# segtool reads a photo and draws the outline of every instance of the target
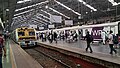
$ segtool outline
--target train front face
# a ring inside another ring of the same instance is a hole
[[[24,28],[26,29],[22,29],[18,30],[18,41],[21,47],[26,47],[35,46],[36,44],[36,39],[37,41],[36,37],[35,30],[31,28]]]

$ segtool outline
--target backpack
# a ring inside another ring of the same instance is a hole
[[[114,35],[113,36],[113,42],[114,44],[118,44],[118,37]]]
[[[90,37],[90,42],[93,42],[93,38],[90,34],[89,39]]]

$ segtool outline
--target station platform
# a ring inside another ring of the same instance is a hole
[[[6,57],[7,58],[3,57],[3,62],[2,60],[3,66],[3,68],[43,68],[39,63],[24,51],[20,46],[16,44],[11,40],[7,40],[5,44],[6,44],[5,48],[6,46]]]
[[[116,49],[118,53],[117,55],[110,55],[109,52],[110,48],[109,50],[109,45],[104,45],[96,43],[91,44],[92,50],[93,48],[93,53],[86,52],[85,50],[87,43],[86,45],[86,41],[80,40],[76,42],[70,43],[68,43],[64,41],[58,41],[57,45],[55,42],[51,43],[47,42],[49,41],[45,42],[41,42],[41,40],[37,41],[41,44],[43,44],[57,48],[64,49],[65,50],[79,54],[85,55],[91,57],[101,60],[112,63],[113,64],[118,64],[116,65],[120,66],[120,49],[118,49],[120,48]],[[104,63],[103,61],[102,63]],[[108,62],[107,64],[109,64]],[[116,68],[118,68],[117,66]]]
[[[79,48],[85,51],[85,49],[87,45],[86,41],[80,40],[76,41],[78,42],[73,42],[69,43],[64,40],[65,41],[61,40],[60,42],[60,39],[57,43],[57,45],[53,40],[53,43],[49,43],[49,41],[43,43],[45,43],[53,45],[66,46],[68,46],[74,48]],[[92,43],[91,42],[91,46],[94,54],[95,53],[108,54],[109,56],[110,50],[109,45],[103,45],[96,42]],[[116,49],[118,53],[117,56],[120,56],[120,48],[118,48]],[[37,42],[43,42],[41,40]],[[88,50],[89,50],[89,49],[88,48]]]

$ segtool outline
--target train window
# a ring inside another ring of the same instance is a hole
[[[35,32],[29,32],[29,36],[31,36],[35,35]]]
[[[24,36],[25,35],[24,32],[18,32],[18,36]]]

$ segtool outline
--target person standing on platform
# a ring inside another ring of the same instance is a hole
[[[67,30],[65,33],[65,39],[67,39],[68,35]]]
[[[113,39],[114,44],[114,48],[119,48],[118,43],[119,43],[118,39],[119,41],[118,36],[118,35],[117,33],[114,37],[114,41]]]
[[[57,44],[57,33],[55,31],[53,35],[54,35],[54,40]]]
[[[90,53],[92,53],[93,52],[90,44],[93,40],[91,34],[90,36],[89,31],[87,31],[87,33],[85,37],[87,44],[86,52],[87,52],[89,47],[90,49]]]
[[[113,31],[110,31],[109,35],[108,39],[109,37],[109,44],[110,50],[110,54],[113,55],[113,50],[115,53],[116,55],[117,53],[117,52],[113,47],[114,43],[113,42],[114,37],[113,39],[113,33],[112,35]]]
[[[105,31],[103,30],[101,34],[102,41],[103,45],[105,45],[106,35]]]
[[[46,34],[44,33],[42,33],[42,42],[46,42]]]
[[[48,36],[48,39],[51,44],[53,41],[53,35],[52,31],[51,31]]]
[[[81,34],[82,34],[80,30],[79,31],[79,40],[81,40]]]
[[[73,40],[75,41],[79,40],[77,38],[78,36],[76,32],[76,30],[73,35],[74,36]]]
[[[64,42],[65,37],[64,39],[65,35],[64,37],[64,32],[61,32],[61,38]]]
[[[6,57],[6,50],[3,44],[4,42],[4,40],[1,33],[0,35],[0,68],[2,68],[2,59],[3,49],[4,51],[4,57]]]

